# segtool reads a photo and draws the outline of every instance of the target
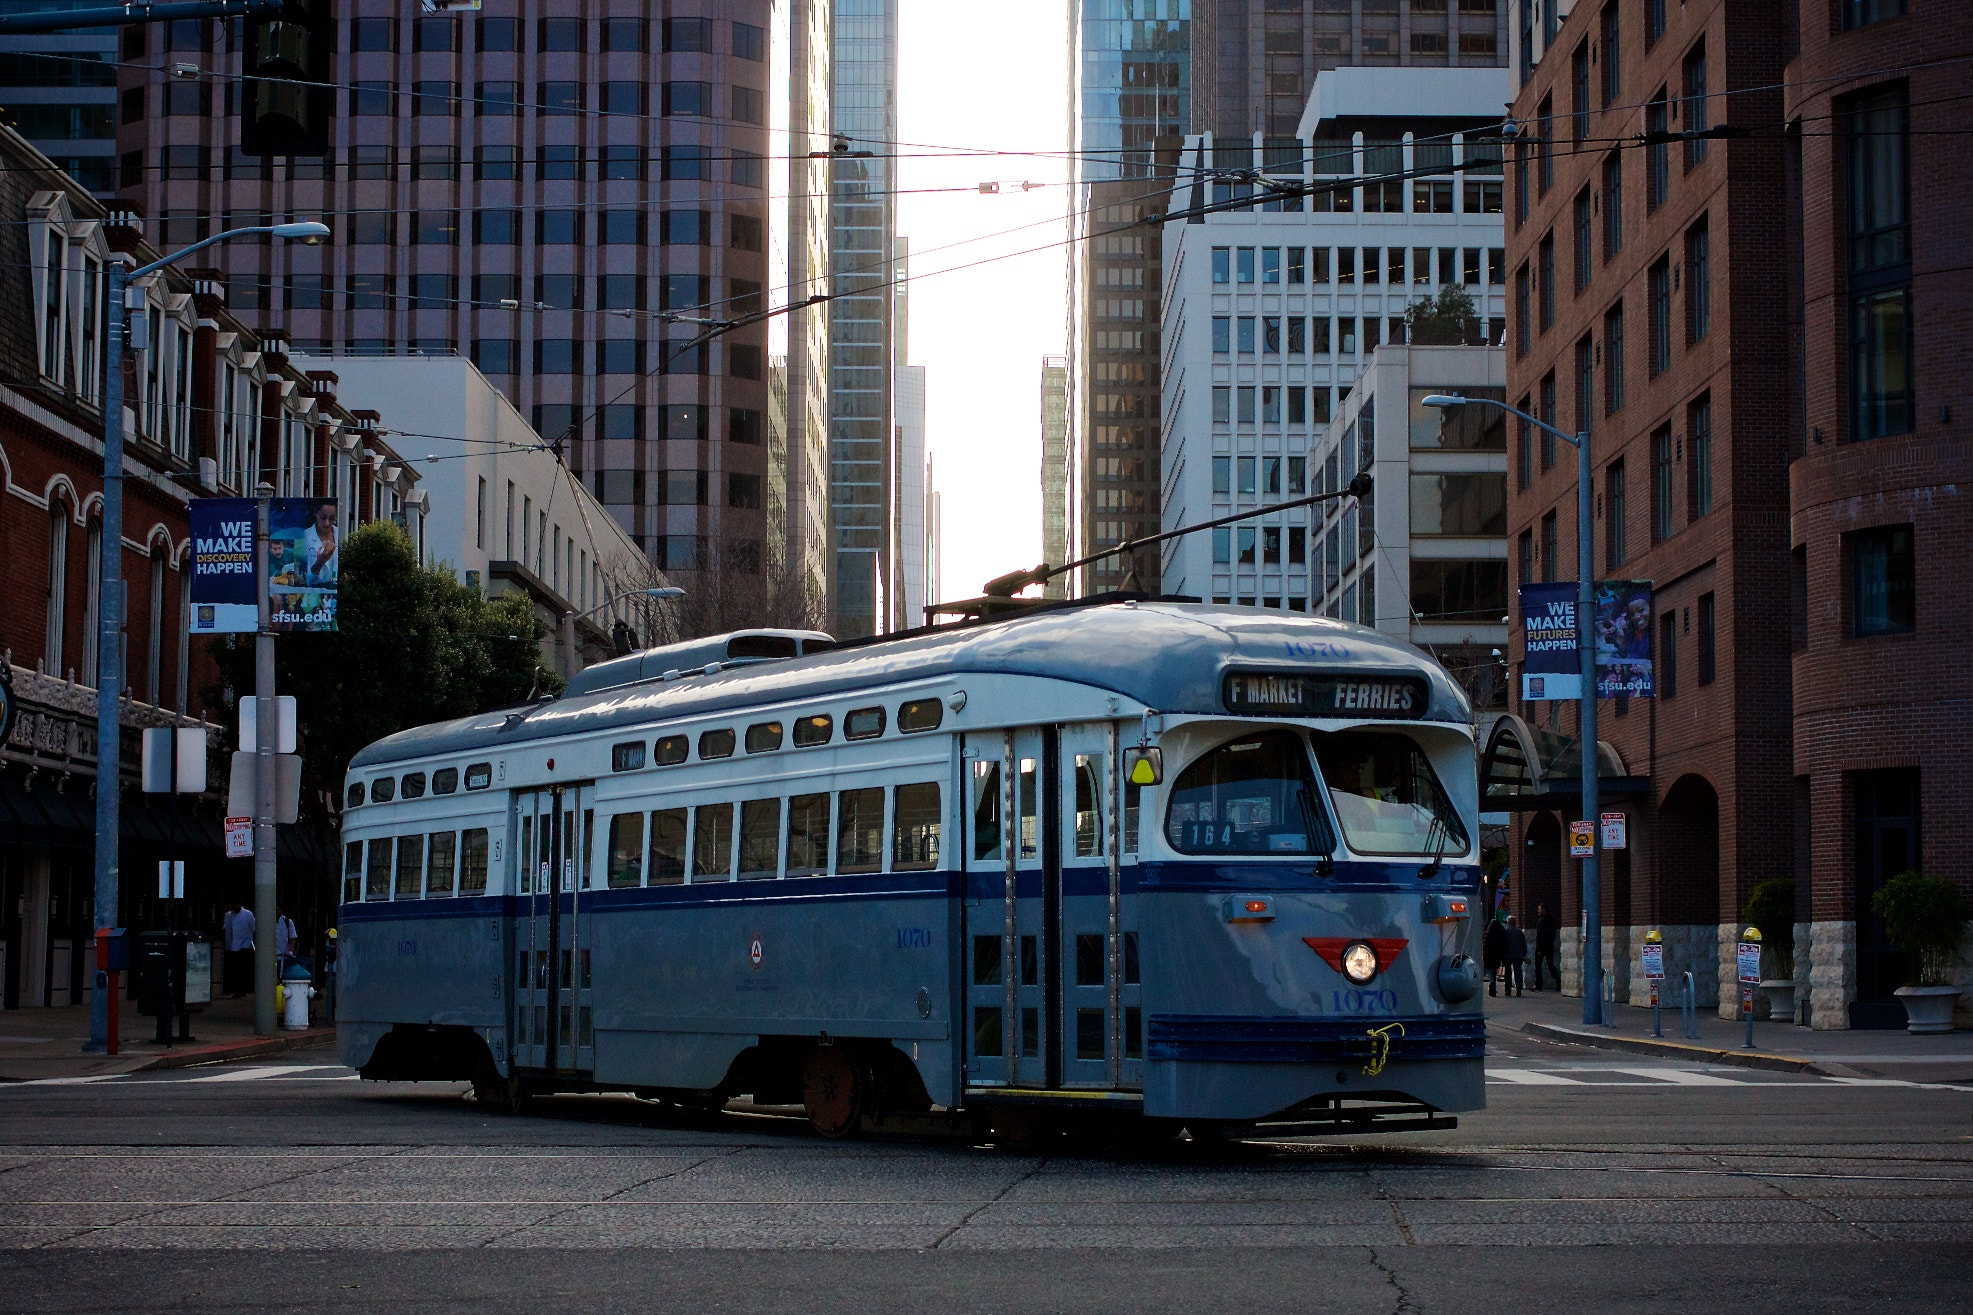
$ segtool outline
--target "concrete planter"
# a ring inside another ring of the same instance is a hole
[[[1894,993],[1906,1009],[1908,1020],[1907,1031],[1920,1034],[1950,1033],[1953,1029],[1953,1010],[1964,988],[1958,986],[1918,986],[1898,988]]]
[[[1793,978],[1763,980],[1758,987],[1766,997],[1769,1007],[1769,1018],[1773,1021],[1793,1023],[1796,1017],[1795,993],[1797,984]]]

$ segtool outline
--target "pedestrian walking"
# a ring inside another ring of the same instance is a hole
[[[1545,963],[1553,979],[1555,990],[1560,991],[1559,957],[1559,920],[1544,904],[1538,904],[1535,929],[1534,990],[1542,991],[1543,969]]]
[[[277,907],[277,917],[274,930],[276,955],[279,968],[284,970],[294,957],[298,938],[296,927],[291,918],[286,915],[285,910]]]
[[[222,937],[225,948],[224,972],[228,997],[238,998],[249,993],[253,981],[256,922],[255,915],[237,900],[223,920]]]
[[[1491,920],[1483,936],[1483,965],[1487,978],[1489,996],[1495,996],[1497,983],[1506,958],[1508,940],[1505,923],[1498,916]]]
[[[1506,919],[1506,935],[1507,939],[1504,980],[1507,993],[1517,997],[1523,995],[1524,967],[1528,957],[1528,939],[1513,914]]]

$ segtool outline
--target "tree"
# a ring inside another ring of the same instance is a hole
[[[1404,315],[1408,343],[1415,345],[1463,345],[1479,342],[1479,323],[1474,303],[1463,287],[1447,284],[1435,297],[1424,297],[1408,306]]]
[[[448,568],[422,566],[408,537],[396,525],[379,521],[347,535],[341,553],[337,632],[282,635],[276,642],[277,690],[296,697],[298,730],[304,759],[305,798],[320,790],[338,796],[349,760],[363,747],[400,729],[523,702],[532,694],[560,688],[561,680],[542,666],[538,647],[546,631],[523,596],[488,598],[457,582]],[[234,694],[254,690],[254,636],[242,635],[221,641],[214,656]]]
[[[676,577],[688,592],[677,604],[659,604],[672,610],[644,639],[650,645],[669,642],[674,638],[697,638],[743,629],[764,628],[822,630],[827,617],[819,599],[809,595],[794,571],[766,569],[758,561],[727,555],[715,565]]]

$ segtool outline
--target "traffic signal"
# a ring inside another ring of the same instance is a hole
[[[275,13],[247,18],[243,72],[246,77],[242,95],[241,150],[248,157],[323,156],[330,148],[330,119],[333,112],[332,60],[336,30],[330,0],[287,0]]]

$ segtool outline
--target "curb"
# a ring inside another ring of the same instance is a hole
[[[1785,1072],[1812,1073],[1827,1076],[1843,1076],[1811,1059],[1756,1051],[1717,1048],[1652,1038],[1635,1038],[1574,1029],[1540,1022],[1527,1022],[1520,1027],[1523,1032],[1554,1040],[1566,1041],[1595,1048]]]
[[[166,1052],[129,1072],[140,1072],[183,1068],[278,1054],[294,1050],[311,1049],[332,1044],[335,1039],[335,1030],[317,1028],[287,1036],[255,1039],[251,1041],[219,1044]]]

